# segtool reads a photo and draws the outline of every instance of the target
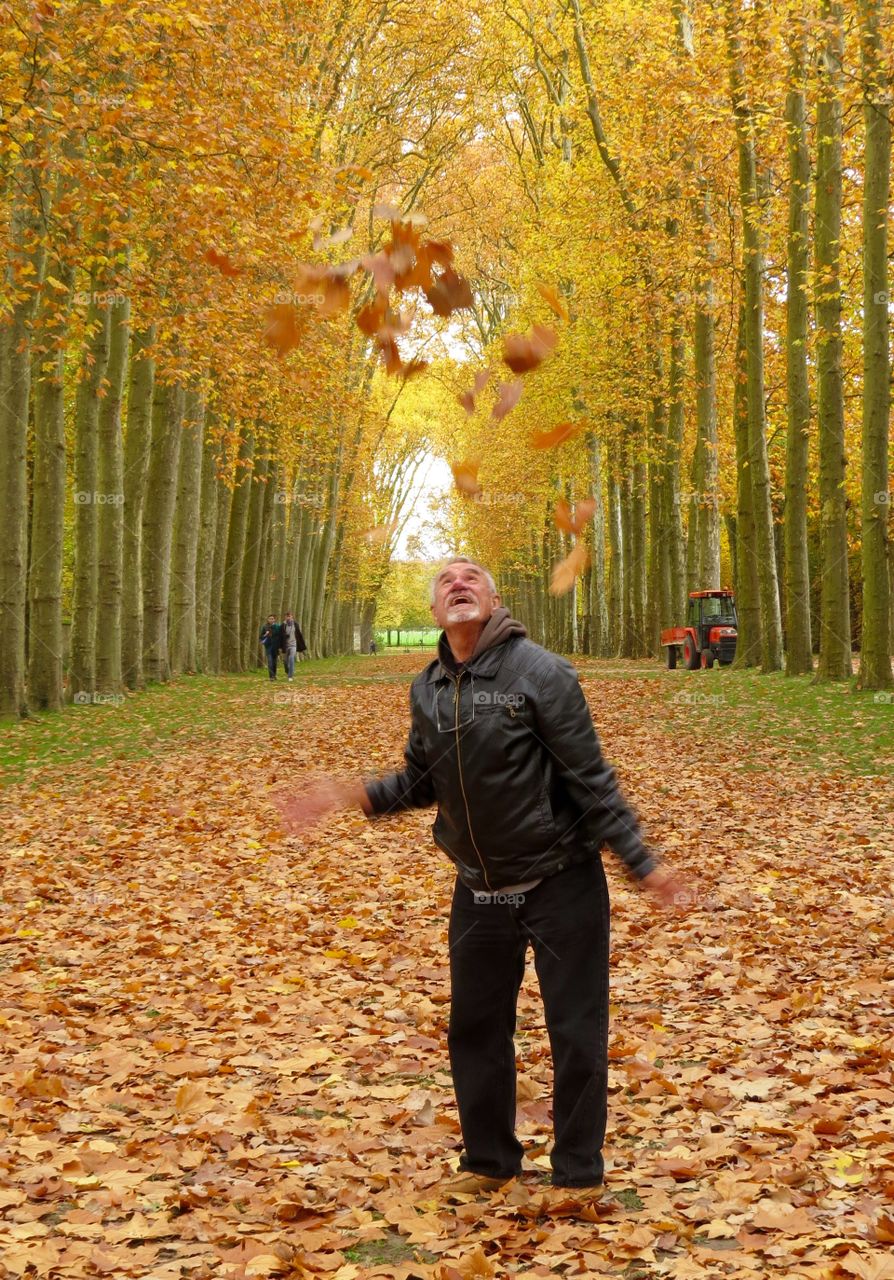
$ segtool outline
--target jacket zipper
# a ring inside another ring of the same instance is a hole
[[[472,831],[470,813],[464,785],[460,746],[460,688],[462,677],[462,673],[454,678],[455,686],[454,697],[455,721],[458,773],[461,792],[463,797],[470,837],[474,848],[480,862],[485,885],[489,893],[493,892],[489,882],[484,861],[476,842]]]

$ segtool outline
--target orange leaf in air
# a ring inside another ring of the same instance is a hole
[[[459,402],[469,415],[473,413],[475,408],[476,398],[487,383],[491,375],[491,370],[487,370],[481,371],[475,376],[473,388],[462,393],[458,397]]]
[[[380,526],[374,527],[366,531],[363,535],[366,542],[371,545],[383,545],[398,530],[399,522],[395,520]]]
[[[571,590],[578,575],[582,573],[589,561],[589,554],[585,543],[578,542],[567,557],[555,565],[552,572],[549,592],[553,595],[562,595]]]
[[[503,361],[513,372],[521,374],[536,369],[557,344],[558,338],[555,330],[535,323],[529,336],[518,334],[511,334],[504,339],[503,350]]]
[[[470,286],[466,278],[461,276],[450,267],[436,277],[432,276],[432,283],[424,292],[435,314],[444,318],[456,310],[473,307],[473,298]]]
[[[565,532],[579,534],[585,525],[595,513],[597,505],[596,499],[592,498],[585,499],[575,505],[573,510],[564,498],[558,498],[555,509],[554,520],[556,527]]]
[[[303,335],[303,325],[299,318],[296,308],[291,304],[277,304],[266,308],[266,324],[264,335],[266,342],[277,350],[281,356],[298,346]]]
[[[454,477],[455,486],[463,494],[470,497],[477,497],[482,491],[477,479],[480,462],[468,460],[450,464]]]
[[[537,432],[532,436],[530,442],[533,448],[545,449],[554,447],[574,438],[583,428],[584,423],[568,423],[562,424],[551,431]]]
[[[492,417],[498,421],[503,419],[517,404],[522,394],[523,384],[518,378],[511,382],[500,384],[498,391],[498,398],[492,410]]]
[[[238,276],[241,272],[241,268],[237,267],[226,255],[219,252],[216,249],[212,248],[206,251],[204,255],[205,260],[211,265],[215,266],[223,275],[230,277]]]
[[[536,282],[536,288],[555,314],[564,321],[568,321],[569,315],[567,306],[553,286],[540,282]]]

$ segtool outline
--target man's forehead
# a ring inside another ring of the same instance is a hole
[[[460,561],[447,566],[438,573],[436,580],[439,581],[454,570],[462,570],[471,572],[480,576],[484,576],[484,571],[477,565],[469,563],[464,561]]]

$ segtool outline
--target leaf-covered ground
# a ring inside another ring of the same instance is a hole
[[[4,868],[0,963],[0,1276],[303,1277],[671,1276],[894,1277],[894,1130],[890,755],[867,768],[820,709],[787,712],[783,689],[723,673],[662,673],[647,665],[582,663],[583,681],[606,747],[655,844],[692,878],[694,902],[687,916],[666,916],[630,885],[607,854],[613,901],[611,1100],[606,1203],[583,1210],[548,1193],[549,1057],[532,966],[523,988],[519,1021],[519,1132],[529,1152],[523,1181],[487,1200],[447,1205],[437,1190],[460,1145],[445,1048],[449,867],[429,839],[430,813],[373,823],[347,814],[303,842],[281,834],[269,794],[316,771],[381,772],[401,758],[409,679],[420,658],[397,656],[339,665],[304,664],[293,687],[254,678],[195,682],[3,733],[8,761],[29,753],[37,768],[16,768],[3,800]],[[853,696],[856,731],[884,736],[894,710]]]

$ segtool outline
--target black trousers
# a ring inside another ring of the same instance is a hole
[[[519,1174],[523,1149],[515,1135],[516,1103],[515,1032],[517,997],[523,976],[528,943],[532,945],[553,1061],[553,1117],[552,1182],[559,1186],[588,1186],[601,1184],[607,1109],[607,1063],[609,980],[609,899],[601,858],[594,857],[543,880],[519,902],[484,899],[456,880],[449,927],[451,994],[448,1046],[464,1146],[459,1168],[496,1178]]]

